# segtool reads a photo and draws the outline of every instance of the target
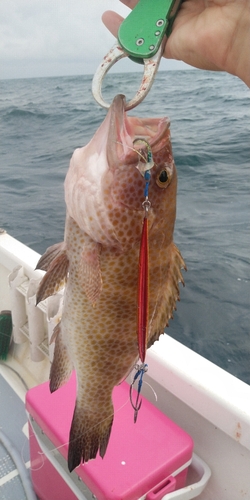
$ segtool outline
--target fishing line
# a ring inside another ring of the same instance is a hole
[[[24,386],[27,392],[29,388],[27,384],[21,375],[12,367],[6,363],[1,361],[0,360],[0,365],[4,366],[4,368],[6,368],[12,371],[20,380]],[[11,357],[14,359],[14,356]]]
[[[138,154],[138,155],[142,160],[145,164],[145,156],[137,149],[130,146],[126,145],[127,148],[133,151]],[[149,145],[145,140],[141,138],[136,138],[134,142],[138,141],[143,142],[146,146],[150,146]],[[114,141],[114,142],[123,146],[123,143],[119,141]]]
[[[128,399],[124,402],[125,403],[113,412],[113,413],[101,420],[96,424],[89,428],[90,432],[91,431],[107,420],[108,420],[113,416],[115,415],[127,405],[130,401],[129,396]],[[79,435],[73,440],[69,441],[68,441],[55,448],[49,449],[49,452],[54,454],[62,448],[69,445],[71,443],[75,443],[73,442],[78,441],[79,437],[81,437],[85,434],[83,433]],[[37,453],[39,456],[43,456],[43,462],[39,468],[35,469],[31,468],[31,470],[39,470],[44,466],[46,454],[42,451],[38,451]],[[32,422],[32,417],[28,414],[28,419],[32,428],[34,433],[35,438],[36,434],[34,428],[33,430]]]
[[[30,465],[30,471],[37,471],[41,470],[45,463],[46,453],[42,451],[38,451],[37,454],[39,458],[32,460],[32,465]],[[127,404],[131,402],[129,395],[127,399],[119,408],[117,408],[114,412],[108,416],[101,420],[96,424],[91,427],[90,430],[91,431],[99,425],[108,420],[115,415],[124,408]],[[57,451],[60,452],[60,449],[70,444],[70,440],[58,446],[48,450],[55,455]],[[36,433],[33,427],[33,418],[27,411],[27,418],[29,422],[34,434],[33,438],[37,439],[36,438]],[[144,380],[144,384],[148,386],[152,390],[156,403],[158,399],[157,394],[151,384]],[[131,371],[129,377],[131,381],[129,385],[131,386],[135,376],[133,374],[133,369],[136,369],[137,365],[135,365]],[[25,464],[24,457],[24,451],[26,444],[25,442],[22,449],[22,460]],[[71,440],[71,443],[78,440],[80,436],[76,436],[75,440]],[[34,465],[37,461],[37,467]],[[84,435],[83,432],[80,437]],[[39,464],[40,460],[43,462]]]
[[[150,329],[154,319],[158,307],[159,299],[162,298],[161,293],[161,287],[159,287],[156,298],[154,308],[149,321],[149,329]],[[160,282],[162,285],[163,279],[163,275],[162,270],[163,266],[161,260],[162,259],[159,259],[160,275]],[[162,233],[162,238],[161,243],[159,246],[159,250],[161,250],[163,246],[165,238],[165,236],[163,232]]]
[[[152,391],[155,398],[156,403],[158,401],[158,397],[156,392],[152,386],[148,382],[144,380],[144,384],[149,386],[149,387]]]
[[[22,485],[27,499],[30,500],[35,500],[36,496],[34,492],[30,476],[25,466],[22,462],[21,458],[17,450],[9,438],[0,430],[0,441],[1,443],[8,453],[16,467],[19,474]]]

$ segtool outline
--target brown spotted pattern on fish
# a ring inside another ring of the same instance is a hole
[[[139,250],[144,213],[143,206],[145,181],[136,167],[139,155],[134,151],[133,140],[138,137],[146,139],[151,145],[155,164],[151,172],[149,195],[152,207],[149,213],[149,318],[148,347],[159,338],[172,315],[179,296],[178,282],[183,282],[181,270],[185,265],[180,253],[173,242],[173,234],[175,218],[177,177],[171,149],[169,123],[166,119],[141,119],[127,117],[124,111],[124,96],[116,96],[105,120],[90,143],[85,148],[77,149],[73,155],[65,182],[65,195],[67,210],[64,241],[60,248],[53,246],[51,250],[52,261],[49,248],[39,264],[48,269],[38,294],[38,299],[46,297],[55,287],[55,278],[58,269],[58,281],[62,280],[63,269],[66,283],[62,316],[56,337],[55,353],[50,376],[50,387],[53,392],[67,380],[73,366],[77,377],[77,399],[70,433],[68,463],[70,470],[96,456],[97,452],[103,457],[107,447],[113,420],[112,390],[130,371],[138,359],[137,328],[137,285]]]

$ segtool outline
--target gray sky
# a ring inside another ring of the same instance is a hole
[[[104,56],[113,45],[115,40],[102,23],[101,16],[105,10],[114,10],[125,17],[129,14],[129,10],[117,0],[0,0],[0,79],[7,78],[17,78],[87,74],[93,74]],[[141,70],[140,66],[126,59],[116,64],[113,70],[116,72]],[[183,62],[162,60],[161,69],[176,69],[189,68]]]

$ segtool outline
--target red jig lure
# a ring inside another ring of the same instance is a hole
[[[139,356],[142,362],[144,362],[146,354],[147,345],[148,329],[148,321],[149,299],[149,256],[148,233],[148,213],[150,206],[150,202],[146,199],[144,203],[145,214],[143,224],[141,239],[139,259],[138,291],[138,342]]]
[[[140,247],[139,262],[138,285],[138,318],[137,323],[138,345],[139,356],[143,364],[146,356],[148,329],[149,297],[149,256],[148,233],[148,217],[151,204],[148,198],[148,194],[150,178],[150,170],[154,164],[151,149],[147,141],[140,139],[135,140],[145,143],[147,147],[146,157],[140,153],[140,157],[142,157],[144,161],[140,161],[138,167],[145,179],[145,186],[144,193],[145,199],[142,205],[145,212],[143,223]]]
[[[149,297],[149,255],[148,232],[148,217],[151,204],[148,198],[148,194],[150,178],[151,175],[150,170],[154,165],[150,145],[143,139],[138,138],[134,142],[144,143],[146,146],[146,150],[136,150],[140,159],[137,167],[145,180],[145,186],[144,193],[145,199],[142,205],[144,212],[144,216],[140,246],[138,280],[138,307],[137,326],[138,348],[139,356],[142,363],[135,365],[136,372],[133,380],[130,386],[130,401],[134,411],[134,423],[136,423],[139,410],[143,401],[139,399],[142,387],[144,373],[148,370],[148,365],[144,362],[146,356],[148,332]],[[138,382],[136,401],[133,403],[132,395],[133,387],[136,381]]]

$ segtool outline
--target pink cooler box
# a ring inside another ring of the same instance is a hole
[[[125,382],[114,389],[113,398],[115,413],[111,435],[105,458],[101,459],[99,455],[96,459],[78,467],[70,475],[66,464],[69,433],[75,403],[76,391],[75,376],[73,375],[68,383],[51,395],[49,391],[49,384],[45,383],[29,390],[26,399],[26,408],[31,418],[29,423],[31,468],[32,480],[36,493],[41,500],[74,500],[78,499],[119,500],[160,500],[164,495],[185,486],[188,466],[192,459],[193,442],[190,436],[144,398],[135,425],[133,419],[134,413],[129,400],[129,385]]]

